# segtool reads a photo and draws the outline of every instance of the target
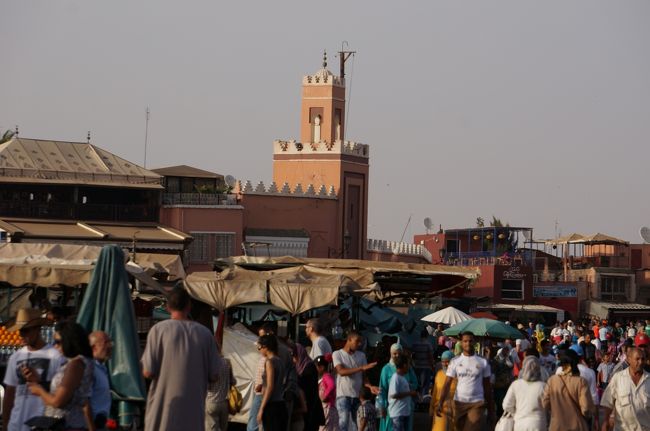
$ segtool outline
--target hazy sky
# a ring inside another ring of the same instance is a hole
[[[18,126],[23,137],[84,141],[89,129],[94,144],[142,165],[146,106],[151,110],[147,168],[186,164],[256,182],[272,178],[272,140],[298,138],[301,77],[319,69],[323,48],[330,52],[330,70],[339,70],[334,53],[345,39],[358,54],[348,64],[349,112],[347,138],[371,145],[369,237],[399,240],[410,215],[412,219],[405,238],[424,231],[422,220],[427,216],[445,228],[472,226],[479,215],[489,219],[493,214],[513,225],[533,226],[537,239],[554,236],[556,219],[562,234],[603,232],[639,243],[638,227],[650,224],[650,24],[650,1],[525,1],[297,1],[57,1],[3,0],[0,6],[0,129]]]

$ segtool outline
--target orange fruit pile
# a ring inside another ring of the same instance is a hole
[[[19,331],[9,332],[5,326],[0,326],[0,345],[13,345],[17,346],[21,345],[21,341]]]

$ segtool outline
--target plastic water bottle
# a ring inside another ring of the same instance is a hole
[[[381,395],[381,390],[380,388],[380,393],[376,396],[375,405],[377,416],[381,418],[385,417],[386,413],[386,406]]]

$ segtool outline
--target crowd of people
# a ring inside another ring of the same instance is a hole
[[[557,324],[548,330],[541,324],[531,322],[526,326],[518,324],[521,338],[506,340],[484,340],[478,345],[473,334],[464,332],[457,340],[444,336],[441,325],[434,331],[438,344],[443,350],[431,393],[430,408],[434,431],[491,429],[499,419],[513,423],[516,431],[537,430],[650,430],[650,336],[650,320],[624,323],[593,319],[576,323],[569,321]]]
[[[503,340],[480,338],[466,331],[455,338],[444,335],[444,324],[425,328],[417,341],[407,345],[388,335],[372,347],[360,333],[350,330],[344,339],[332,339],[319,318],[311,318],[305,325],[306,340],[303,344],[279,337],[272,321],[256,327],[258,354],[247,431],[411,431],[422,428],[415,425],[415,410],[429,410],[433,431],[491,430],[498,422],[509,423],[515,431],[538,430],[569,431],[650,430],[650,322],[566,321],[548,329],[536,322],[517,324],[521,337]],[[110,358],[112,343],[108,334],[98,331],[88,334],[80,325],[64,319],[56,324],[52,345],[43,341],[41,327],[46,322],[39,310],[21,309],[11,330],[19,330],[24,346],[10,357],[4,381],[3,430],[28,431],[28,424],[70,430],[104,430],[112,406],[106,361]],[[143,425],[146,431],[199,429],[226,431],[229,418],[229,390],[237,383],[231,363],[221,353],[219,344],[209,329],[190,318],[191,300],[186,291],[177,287],[168,294],[167,303],[171,318],[151,327],[141,362],[143,376],[150,381]]]
[[[43,338],[41,327],[53,323],[42,315],[41,309],[19,309],[15,321],[8,330],[18,330],[23,346],[9,357],[4,379],[3,418],[3,430],[16,431],[27,431],[31,429],[101,430],[105,428],[111,405],[111,398],[108,374],[104,363],[111,357],[112,342],[108,334],[101,331],[87,332],[81,325],[67,320],[60,320],[54,327],[53,344],[46,343]]]
[[[469,332],[454,338],[445,336],[443,324],[423,332],[420,340],[407,347],[395,341],[387,350],[388,360],[382,361],[382,346],[367,347],[363,336],[350,331],[342,348],[333,351],[318,319],[311,319],[305,326],[311,348],[309,355],[302,345],[278,339],[271,325],[265,324],[259,331],[258,345],[261,353],[256,387],[259,409],[249,417],[248,430],[324,430],[402,431],[414,429],[414,412],[417,406],[429,404],[433,431],[493,429],[499,420],[510,421],[516,431],[538,430],[650,430],[650,336],[650,321],[621,323],[596,320],[559,323],[550,329],[531,321],[527,326],[518,323],[521,338],[502,340],[480,339]],[[303,378],[305,370],[313,365],[316,371]]]

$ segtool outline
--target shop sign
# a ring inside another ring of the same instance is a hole
[[[575,286],[565,285],[550,285],[546,286],[537,286],[533,287],[533,297],[577,297],[577,289]]]
[[[513,280],[517,280],[525,278],[525,274],[520,271],[521,268],[518,266],[512,266],[507,270],[503,272],[503,279]]]

